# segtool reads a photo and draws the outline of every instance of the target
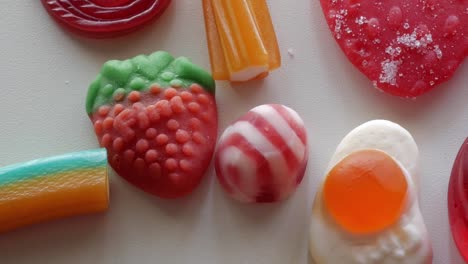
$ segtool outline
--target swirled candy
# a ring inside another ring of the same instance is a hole
[[[160,16],[170,4],[171,0],[76,0],[42,0],[43,5],[51,16],[62,25],[71,30],[91,37],[102,38],[119,36],[134,31]]]
[[[227,128],[221,136],[215,156],[215,166],[218,180],[226,192],[233,198],[242,202],[253,203],[266,203],[280,201],[285,199],[292,194],[303,178],[308,159],[307,136],[303,121],[298,114],[292,109],[283,105],[275,104],[268,104],[255,107]]]

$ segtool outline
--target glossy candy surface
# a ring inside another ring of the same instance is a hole
[[[247,81],[253,79],[260,79],[266,77],[270,71],[280,67],[281,63],[280,54],[275,33],[267,4],[265,0],[250,0],[242,1],[220,0],[203,0],[203,8],[205,21],[205,25],[212,71],[214,79],[219,80],[228,80],[236,82]]]
[[[325,207],[328,208],[330,214],[341,227],[352,233],[363,234],[371,234],[382,230],[394,224],[399,218],[404,209],[404,205],[406,197],[408,185],[404,173],[398,164],[388,155],[384,152],[373,149],[367,149],[354,152],[338,163],[329,173],[326,178],[323,189]],[[383,206],[386,210],[380,210]]]
[[[97,149],[41,159],[0,168],[0,232],[8,231],[31,224],[65,217],[99,212],[107,209],[109,201],[109,192],[106,153],[105,149]]]
[[[466,261],[468,261],[468,139],[466,139],[460,149],[453,166],[450,179],[448,191],[448,208],[451,231],[455,242],[461,254]]]
[[[214,82],[209,74],[183,57],[176,59],[166,52],[159,51],[148,56],[142,55],[123,61],[110,61],[104,64],[101,72],[89,88],[86,109],[92,121],[101,146],[107,148],[109,163],[117,173],[131,183],[147,192],[165,198],[175,198],[186,195],[194,190],[201,180],[211,160],[217,134],[217,111],[214,94]]]
[[[233,198],[243,202],[256,203],[274,202],[286,199],[296,188],[302,180],[308,160],[307,137],[303,121],[295,111],[284,105],[270,104],[255,107],[227,128],[220,138],[215,156],[215,166],[218,179],[225,191]]]
[[[418,148],[411,134],[399,125],[385,120],[373,120],[359,126],[346,135],[337,148],[329,164],[327,171],[316,193],[311,214],[309,240],[309,247],[312,258],[316,264],[338,263],[343,264],[432,264],[432,249],[428,233],[418,204],[418,165],[419,153]]]
[[[160,16],[170,4],[171,0],[70,0],[42,0],[43,5],[51,16],[68,29],[90,37],[103,38],[119,36],[134,31]]]
[[[339,45],[350,61],[373,82],[374,86],[390,94],[403,97],[416,97],[430,90],[434,87],[450,78],[468,54],[468,8],[465,0],[396,0],[382,1],[338,0],[321,0],[321,5],[330,29]]]

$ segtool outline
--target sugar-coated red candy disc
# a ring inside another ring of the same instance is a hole
[[[90,37],[102,38],[119,36],[133,31],[145,25],[162,14],[171,2],[171,0],[41,0],[49,14],[61,24],[72,31],[80,33]]]
[[[352,63],[373,82],[376,87],[386,92],[397,96],[408,97],[416,97],[430,90],[434,87],[450,78],[468,54],[468,2],[464,0],[383,0],[370,1],[356,0],[321,0],[322,8],[329,26],[338,44]]]
[[[450,224],[452,235],[459,250],[465,261],[468,261],[468,137],[463,144],[457,156],[452,169],[448,192],[448,207]]]

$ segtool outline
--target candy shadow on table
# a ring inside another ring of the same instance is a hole
[[[450,232],[449,231],[448,237],[449,236],[448,241],[449,239],[449,243],[448,245],[450,249],[449,250],[449,263],[464,263],[464,261],[459,252],[456,246],[452,236]]]
[[[227,126],[235,121],[251,109],[261,104],[284,103],[280,101],[271,101],[271,98],[279,98],[276,93],[278,92],[275,86],[273,78],[269,77],[265,79],[252,81],[241,83],[231,83],[227,81],[217,81],[217,93],[216,98],[218,106],[219,137]]]
[[[121,202],[127,204],[129,206],[136,205],[155,207],[154,210],[167,216],[173,218],[189,218],[194,219],[199,212],[201,207],[206,203],[209,186],[209,180],[211,165],[198,187],[189,195],[175,199],[163,199],[145,192],[134,186],[119,176],[114,172],[112,173],[111,184],[111,194],[114,198],[113,204],[122,199]]]
[[[174,225],[181,231],[174,234],[182,238],[191,236],[200,219],[201,207],[205,204],[209,186],[209,176],[213,173],[209,171],[199,187],[189,196],[174,200],[164,200],[145,193],[137,188],[132,186],[110,169],[110,204],[107,212],[86,216],[72,217],[34,225],[0,235],[0,252],[2,264],[19,263],[29,263],[28,260],[34,258],[37,264],[49,263],[49,259],[55,263],[78,263],[73,260],[75,256],[80,261],[87,259],[92,263],[100,259],[114,263],[119,260],[106,254],[108,246],[124,252],[132,244],[144,243],[149,236],[156,239],[154,243],[159,243],[160,238],[173,235]]]
[[[330,31],[320,8],[316,8],[311,16],[311,24],[314,44],[318,47],[319,51],[314,53],[317,61],[321,66],[318,70],[323,80],[323,87],[311,87],[318,92],[325,89],[334,99],[335,106],[340,110],[356,113],[356,116],[368,116],[372,118],[386,118],[390,120],[397,120],[402,123],[427,123],[439,116],[443,120],[445,115],[455,116],[463,114],[458,110],[464,107],[464,102],[459,98],[462,92],[462,87],[454,87],[454,83],[460,83],[460,79],[467,68],[466,63],[461,65],[451,79],[437,86],[425,94],[414,99],[408,99],[394,96],[385,93],[375,88],[370,80],[356,68],[352,64],[347,58],[334,39]],[[446,130],[445,126],[440,126],[433,129]],[[318,3],[311,1],[311,5],[321,7]],[[450,104],[450,109],[445,108]],[[319,24],[317,16],[320,16]],[[367,111],[373,109],[372,113]]]
[[[375,109],[380,109],[384,108],[385,111],[393,112],[404,118],[415,120],[421,119],[421,115],[434,114],[441,111],[444,100],[450,100],[450,96],[456,96],[456,92],[462,87],[451,87],[451,85],[457,77],[461,77],[464,68],[462,64],[453,77],[449,80],[437,86],[430,91],[416,98],[404,98],[391,95],[383,92],[374,87],[371,81],[352,65],[334,41],[330,32],[329,41],[322,42],[323,52],[316,53],[323,62],[325,78],[329,80],[329,87],[320,87],[320,89],[328,89],[334,93],[337,98],[345,98],[344,103],[349,105],[349,107],[355,107],[364,104],[371,104],[375,105]],[[339,64],[328,62],[331,56],[333,57],[333,61],[338,60]],[[347,98],[360,99],[355,101],[347,100]],[[335,54],[328,51],[333,44],[332,50]],[[338,76],[336,72],[346,73]],[[457,107],[451,107],[456,111]]]
[[[168,47],[171,40],[160,36],[167,36],[174,32],[174,22],[176,18],[176,0],[172,2],[160,17],[150,22],[142,28],[128,34],[112,38],[105,38],[101,39],[91,38],[72,32],[63,27],[50,18],[53,23],[56,30],[65,35],[68,42],[64,41],[63,45],[74,45],[81,49],[81,54],[86,56],[84,59],[97,61],[100,64],[110,59],[124,59],[136,56],[135,50],[139,50],[141,54],[145,53],[149,54],[164,47]],[[152,48],[148,50],[148,43],[154,43]],[[173,53],[176,57],[180,55],[177,53]],[[44,15],[48,15],[44,9]],[[39,2],[39,5],[43,9]]]
[[[381,92],[374,88],[370,82],[348,62],[348,66],[343,66],[349,74],[337,79],[343,79],[352,84],[351,87],[344,87],[337,84],[341,81],[333,81],[337,77],[333,74],[329,74],[330,83],[329,87],[324,88],[329,89],[335,99],[336,104],[346,112],[356,113],[356,118],[363,118],[362,122],[373,119],[388,119],[399,123],[414,133],[413,127],[426,127],[431,124],[431,135],[435,136],[446,131],[448,123],[434,124],[432,120],[446,120],[449,115],[451,120],[455,120],[462,116],[463,112],[459,110],[464,108],[465,102],[461,98],[465,91],[459,88],[463,87],[452,87],[455,80],[462,77],[461,74],[455,76],[450,80],[440,85],[433,90],[415,99],[408,99],[397,97]],[[459,70],[462,71],[465,67],[461,66]],[[332,67],[332,65],[327,65],[327,67]]]
[[[82,252],[96,247],[109,233],[106,228],[110,220],[108,216],[108,212],[91,215],[74,217],[56,220],[44,223],[37,224],[6,233],[0,234],[0,252],[2,264],[27,263],[31,260],[31,256],[35,257],[34,263],[41,264],[50,262],[50,258],[56,258],[65,260],[68,259],[67,255],[72,256],[80,256]]]
[[[245,204],[231,198],[222,188],[217,179],[213,179],[212,198],[213,234],[211,238],[218,256],[232,256],[232,251],[238,252],[235,257],[228,259],[220,259],[221,263],[255,263],[259,264],[268,263],[303,263],[307,260],[306,253],[308,234],[308,225],[310,217],[311,200],[309,171],[306,171],[305,177],[297,189],[287,200],[269,204]]]
[[[120,255],[126,258],[135,254],[144,254],[151,256],[160,250],[171,250],[177,248],[176,244],[179,243],[183,244],[196,236],[197,228],[201,224],[203,208],[207,203],[207,194],[209,191],[209,177],[211,173],[209,169],[207,173],[198,187],[192,194],[178,199],[168,200],[162,199],[144,192],[126,181],[113,172],[110,179],[111,185],[111,216],[109,216],[112,220],[109,224],[109,228],[116,232],[113,240],[108,243],[113,250],[120,250],[127,253]],[[167,248],[168,242],[175,246]],[[107,252],[103,257],[110,258]]]
[[[233,259],[229,259],[230,263],[305,263],[307,259],[308,224],[310,217],[311,202],[314,188],[309,188],[311,183],[317,180],[309,178],[315,175],[316,163],[313,159],[313,149],[309,145],[309,162],[304,178],[298,188],[287,200],[271,204],[243,204],[233,199],[226,194],[216,178],[212,179],[212,208],[214,235],[213,240],[219,256],[231,256],[230,252],[223,252],[227,247],[240,253]],[[273,71],[270,76],[264,79],[240,83],[218,82],[218,90],[217,101],[219,105],[219,137],[223,133],[224,129],[252,108],[258,105],[270,103],[285,103],[281,101],[270,101],[270,98],[282,98],[277,89],[271,89],[270,85],[275,87],[275,74],[280,74],[280,71]],[[283,247],[290,248],[287,254],[277,252],[286,252]],[[246,259],[257,254],[256,259]],[[224,263],[226,263],[226,259],[219,259]],[[269,257],[271,251],[275,256]],[[273,240],[272,236],[278,238]]]
[[[449,256],[448,263],[464,263],[464,261],[461,256],[455,244],[451,235],[452,234],[448,234],[449,236],[448,241],[449,239],[449,244],[447,245],[449,248]],[[307,258],[308,256],[308,264],[316,264],[314,260],[312,258],[309,252],[308,252]]]
[[[314,260],[312,258],[309,252],[308,252],[307,256],[308,254],[308,264],[316,264]]]

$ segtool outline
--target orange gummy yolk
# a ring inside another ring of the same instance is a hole
[[[351,154],[338,163],[328,174],[324,184],[323,197],[325,206],[331,216],[342,228],[351,233],[358,234],[368,234],[381,231],[395,223],[400,217],[404,208],[405,200],[408,186],[405,175],[399,165],[388,155],[382,151],[369,149],[357,151]]]

